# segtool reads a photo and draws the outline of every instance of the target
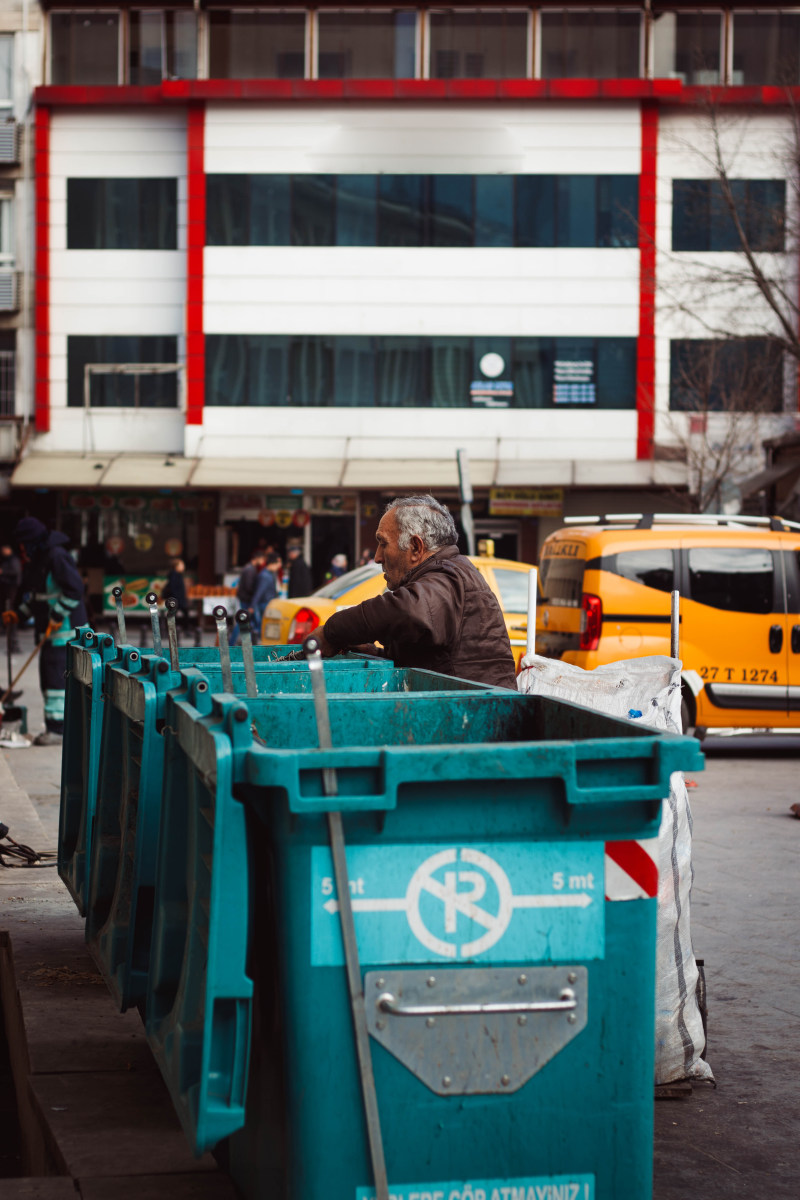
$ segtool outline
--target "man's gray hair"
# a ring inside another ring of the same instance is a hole
[[[394,499],[386,507],[385,512],[395,511],[399,533],[398,542],[399,548],[403,550],[408,549],[412,536],[419,536],[427,550],[434,550],[449,545],[457,544],[458,536],[454,520],[448,509],[431,495],[417,495]]]

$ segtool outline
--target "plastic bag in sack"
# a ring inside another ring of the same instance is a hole
[[[656,1037],[655,1084],[664,1084],[688,1078],[714,1079],[711,1069],[704,1060],[705,1036],[697,997],[698,969],[691,942],[690,917],[692,817],[682,772],[671,775],[669,796],[664,802],[658,840],[659,875],[656,948]],[[651,656],[607,664],[588,671],[571,664],[528,654],[522,660],[518,683],[518,691],[561,699],[659,729],[681,733],[681,661],[663,656]]]

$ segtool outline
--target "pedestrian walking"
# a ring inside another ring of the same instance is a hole
[[[280,576],[283,565],[282,560],[277,553],[267,554],[264,569],[260,572],[252,602],[252,616],[251,625],[255,642],[259,641],[262,621],[266,606],[278,595]]]
[[[311,570],[308,564],[304,561],[302,546],[293,543],[287,549],[287,556],[289,564],[288,577],[288,598],[303,597],[310,595],[313,590],[313,584]]]
[[[252,625],[253,609],[253,598],[255,594],[259,576],[265,563],[264,553],[259,549],[255,549],[252,553],[249,561],[241,571],[237,588],[237,598],[240,609],[245,609],[250,613]],[[239,626],[235,621],[229,639],[229,645],[233,646],[238,641],[239,633]]]

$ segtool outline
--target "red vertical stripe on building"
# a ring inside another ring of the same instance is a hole
[[[35,122],[35,271],[35,371],[34,394],[34,424],[37,432],[48,432],[50,427],[49,278],[49,169],[50,109],[37,107]]]
[[[187,272],[186,297],[186,423],[190,425],[202,424],[203,418],[205,378],[205,350],[203,316],[203,279],[206,233],[204,152],[205,104],[190,104],[187,113]]]
[[[656,178],[658,123],[658,110],[655,103],[646,101],[641,104],[641,166],[639,188],[640,309],[637,354],[636,400],[637,408],[637,459],[649,459],[653,458],[655,393],[655,294],[656,272]]]

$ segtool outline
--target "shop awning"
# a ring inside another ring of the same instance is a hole
[[[746,498],[759,492],[786,478],[793,473],[800,474],[800,461],[796,460],[788,463],[778,463],[755,474],[744,480],[739,486],[742,497]]]
[[[418,488],[427,491],[444,487],[458,487],[458,469],[455,459],[429,459],[421,458],[412,460],[394,459],[390,460],[366,459],[350,459],[345,463],[342,478],[342,486],[349,488],[372,488],[381,489],[388,486],[394,489]],[[489,486],[493,485],[496,468],[495,460],[485,461],[471,459],[469,465],[470,479],[473,486]]]
[[[112,456],[42,453],[31,453],[16,466],[11,477],[11,487],[92,488],[101,484],[103,476],[112,460]]]
[[[102,479],[102,486],[117,488],[155,488],[162,489],[186,487],[197,462],[197,459],[188,459],[178,455],[131,455],[119,455],[111,461]]]
[[[198,459],[186,486],[193,488],[259,488],[284,487],[341,487],[342,459],[317,459],[225,458],[209,458]]]

